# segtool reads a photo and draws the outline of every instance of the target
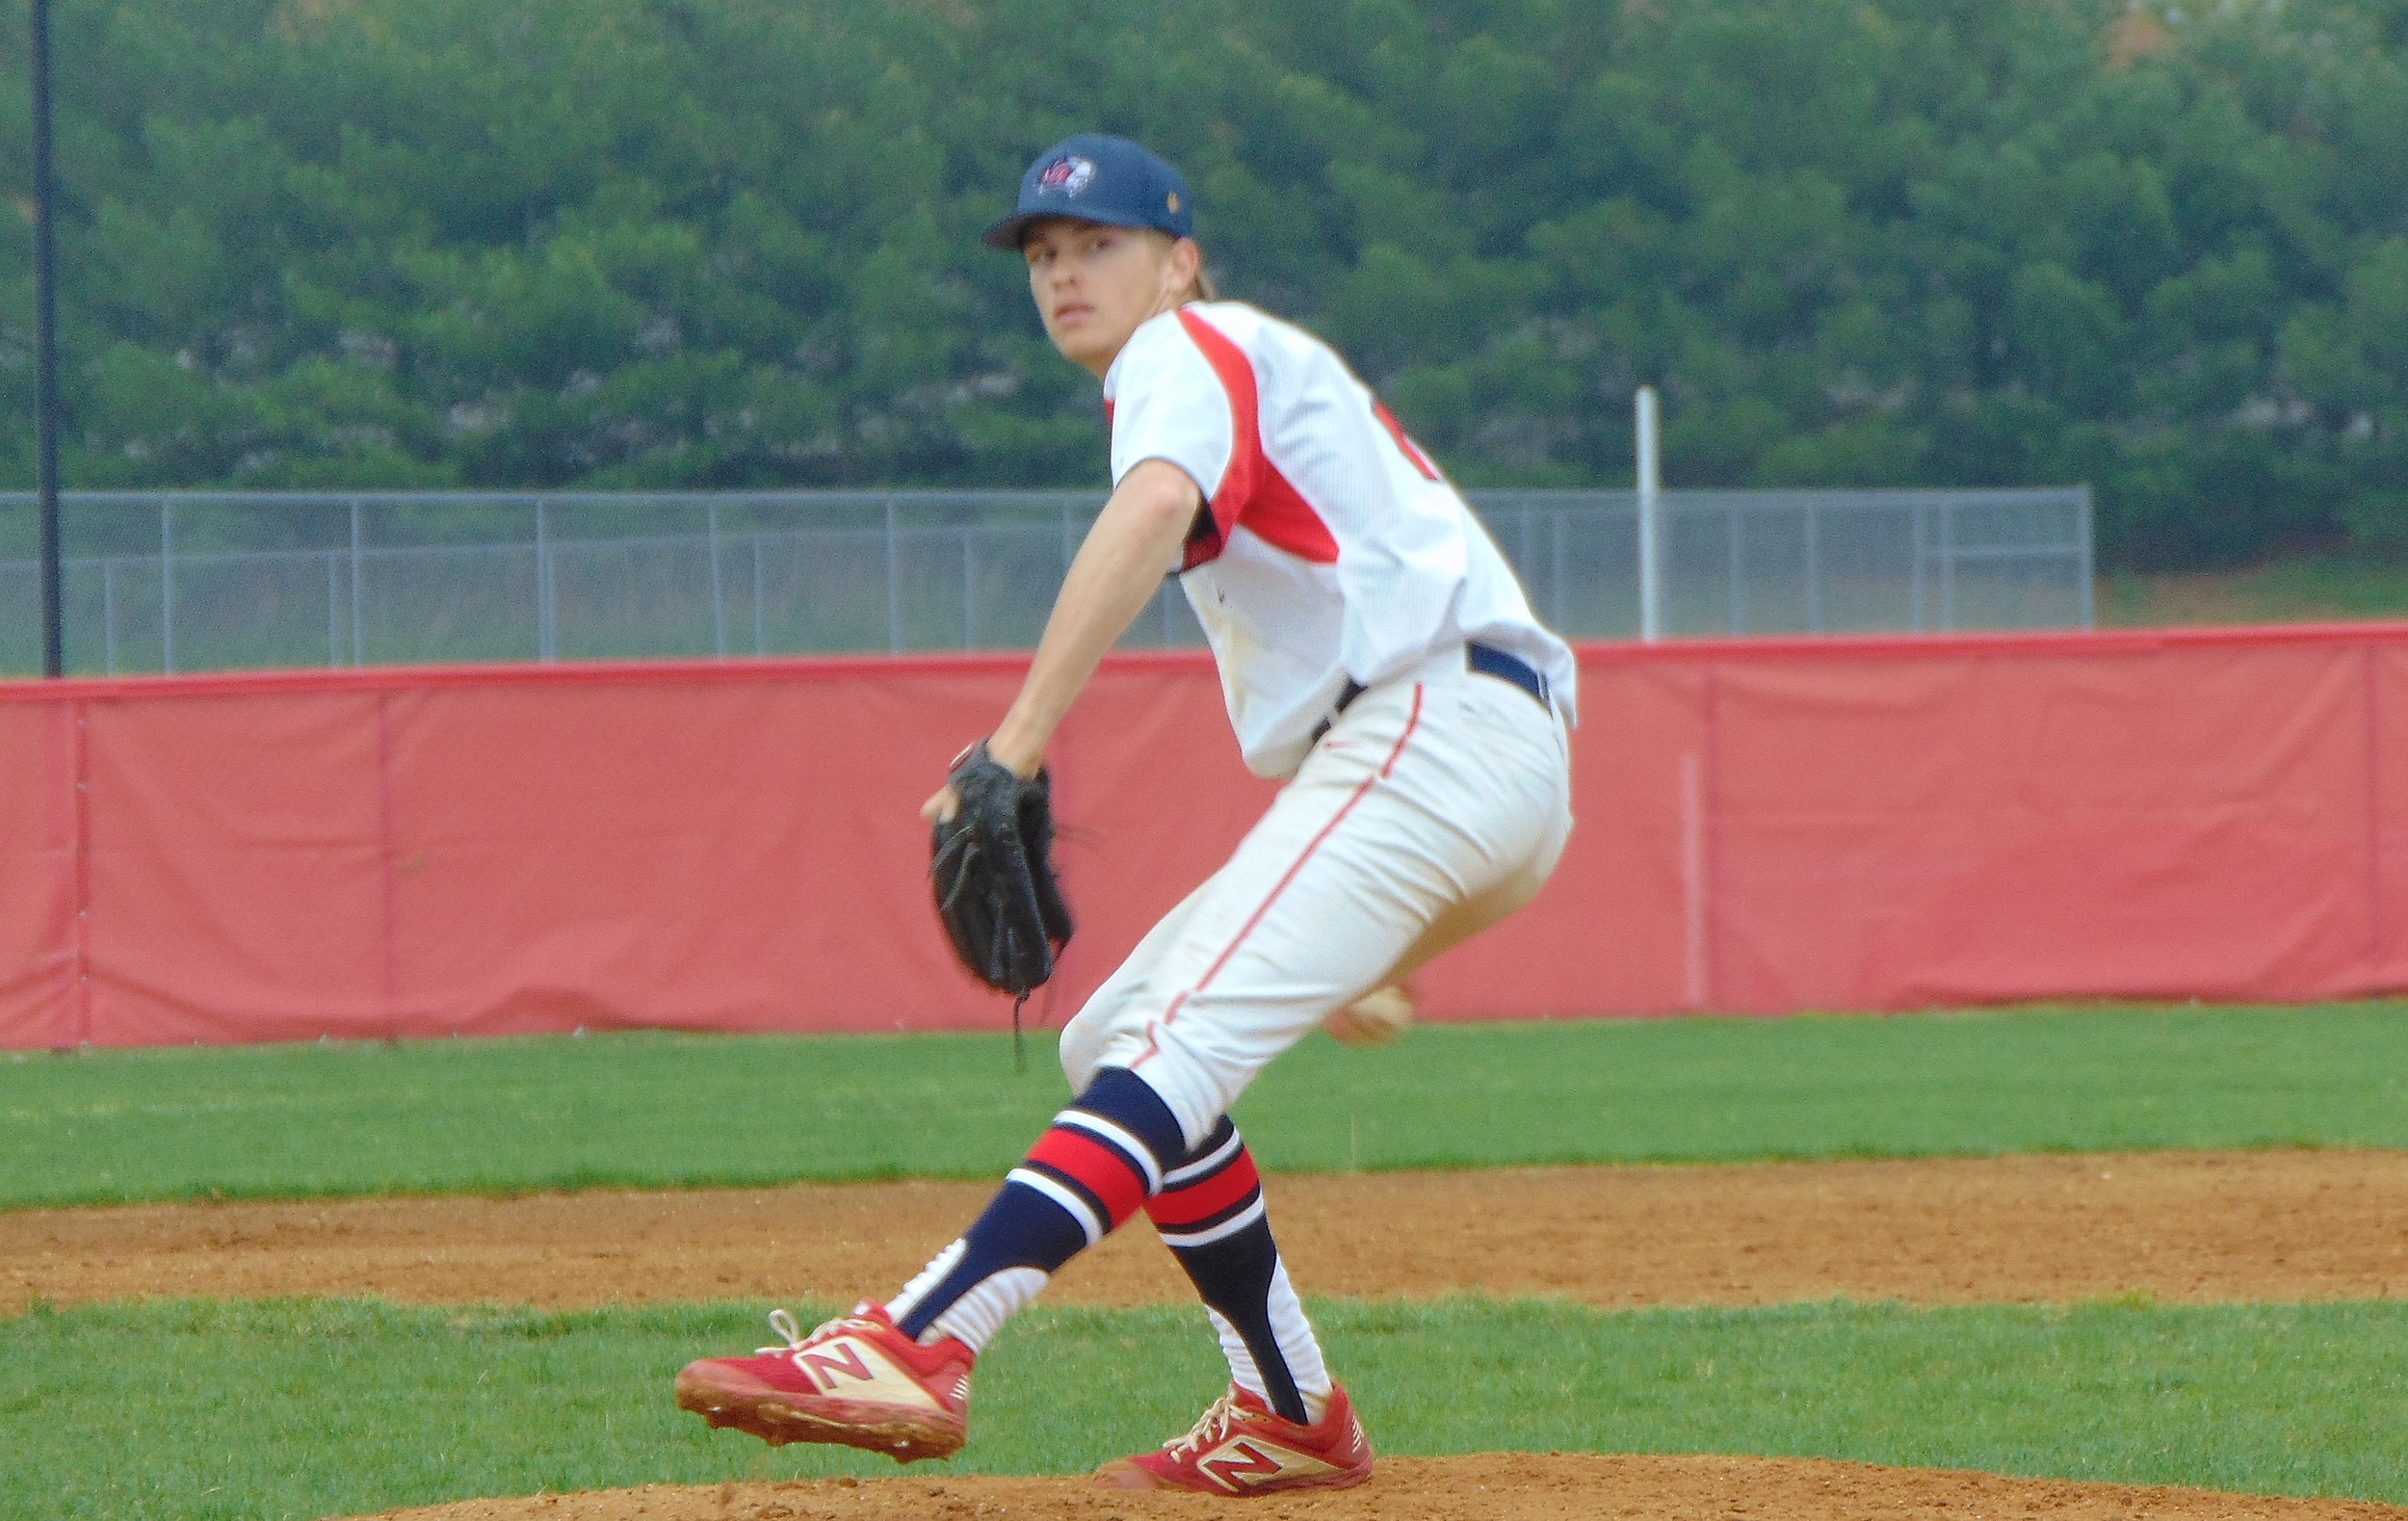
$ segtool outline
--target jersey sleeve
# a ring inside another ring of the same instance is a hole
[[[1217,494],[1231,463],[1236,440],[1232,403],[1217,375],[1173,313],[1141,326],[1119,357],[1112,409],[1111,465],[1115,486],[1139,462],[1157,458],[1178,466],[1195,482],[1207,502]]]

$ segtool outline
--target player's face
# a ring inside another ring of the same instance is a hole
[[[1030,224],[1023,241],[1033,296],[1049,337],[1065,356],[1101,377],[1136,328],[1149,318],[1175,305],[1194,275],[1180,275],[1179,245],[1161,233],[1064,219],[1049,219]]]

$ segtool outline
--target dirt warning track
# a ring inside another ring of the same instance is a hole
[[[1836,1298],[1922,1303],[2061,1301],[2137,1291],[2176,1302],[2408,1298],[2408,1152],[2263,1152],[1693,1167],[1580,1167],[1275,1178],[1268,1191],[1283,1249],[1307,1294],[1354,1297],[1552,1296],[1607,1306],[1775,1303]],[[844,1299],[891,1292],[976,1214],[988,1185],[910,1183],[709,1192],[0,1211],[0,1314],[39,1298],[58,1303],[152,1296],[378,1296],[412,1302],[510,1302],[550,1307],[722,1298]],[[1191,1291],[1140,1227],[1076,1260],[1047,1294],[1054,1303],[1187,1303]]]

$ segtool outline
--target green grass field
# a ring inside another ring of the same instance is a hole
[[[1727,1311],[1605,1312],[1553,1301],[1316,1302],[1333,1357],[1389,1453],[1500,1449],[1758,1453],[2408,1502],[2408,1303],[2179,1307],[2122,1300],[2054,1308],[1826,1304]],[[1240,1111],[1265,1162],[1281,1169],[2306,1145],[2408,1147],[2408,1003],[2291,1010],[2044,1009],[1951,1015],[1430,1027],[1390,1051],[1351,1052],[1316,1037],[1275,1065]],[[1049,1064],[1014,1075],[1006,1037],[778,1038],[629,1036],[42,1055],[0,1062],[0,1206],[116,1200],[764,1183],[809,1177],[995,1176],[1066,1095]],[[564,1314],[307,1301],[103,1303],[0,1318],[0,1517],[305,1518],[468,1497],[639,1483],[897,1472],[881,1459],[711,1435],[666,1398],[683,1360],[757,1346],[764,1305],[703,1304]],[[974,1443],[952,1471],[1071,1473],[1182,1430],[1223,1378],[1213,1342],[1195,1311],[1039,1309],[1010,1327],[982,1362]]]
[[[2278,560],[2239,569],[2175,573],[2121,573],[2102,576],[2098,588],[2099,622],[2106,626],[2150,626],[2340,621],[2408,618],[2408,560],[2361,555],[2305,555]]]
[[[1705,1452],[1797,1455],[2408,1503],[2408,1304],[2177,1308],[2116,1301],[2061,1308],[1909,1309],[1836,1304],[1756,1310],[1607,1313],[1554,1302],[1317,1303],[1329,1350],[1385,1451],[1429,1454],[1491,1450]],[[772,1451],[735,1432],[711,1433],[667,1399],[673,1371],[689,1357],[754,1346],[762,1328],[755,1307],[713,1305],[560,1316],[303,1301],[94,1307],[0,1321],[0,1404],[12,1435],[0,1477],[0,1515],[73,1518],[304,1518],[484,1494],[899,1471],[883,1457],[804,1447]],[[1226,1377],[1198,1312],[1037,1309],[1013,1325],[981,1362],[973,1441],[960,1459],[912,1472],[1075,1473],[1183,1430]]]
[[[1324,1171],[1562,1162],[1728,1160],[2290,1145],[2408,1147],[2408,1003],[2288,1010],[2049,1009],[1961,1014],[1428,1027],[1386,1051],[1352,1051],[1316,1036],[1270,1068],[1238,1111],[1259,1156],[1273,1169]],[[1068,1095],[1040,1040],[1026,1074],[1014,1074],[1006,1036],[765,1037],[609,1036],[43,1054],[0,1063],[0,1206],[164,1199],[771,1184],[800,1179],[996,1176]]]

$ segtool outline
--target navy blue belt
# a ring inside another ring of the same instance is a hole
[[[1544,708],[1551,707],[1550,686],[1545,676],[1525,662],[1505,651],[1491,645],[1475,642],[1467,644],[1467,664],[1473,671],[1505,680],[1522,689]]]
[[[1475,672],[1502,679],[1523,690],[1544,708],[1551,708],[1549,684],[1545,676],[1521,659],[1498,647],[1478,642],[1470,642],[1465,645],[1468,669]],[[1366,689],[1349,678],[1333,707],[1332,717],[1343,713]],[[1313,736],[1316,742],[1330,724],[1325,721]]]

